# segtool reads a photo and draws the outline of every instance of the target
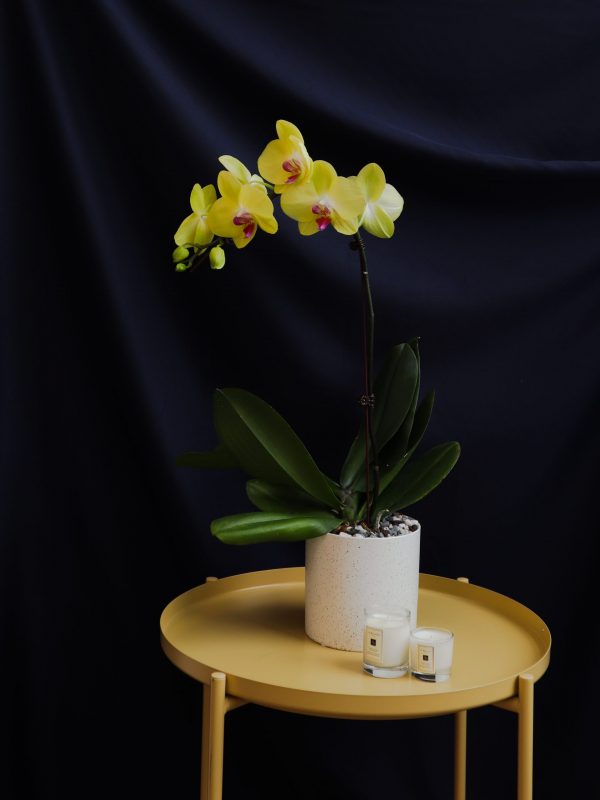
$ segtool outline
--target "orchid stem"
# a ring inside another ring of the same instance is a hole
[[[365,438],[366,515],[367,526],[371,527],[372,517],[379,492],[379,470],[378,457],[373,428],[373,409],[375,401],[373,389],[374,324],[374,310],[364,243],[359,233],[355,233],[351,248],[358,251],[360,262],[362,295],[363,299],[363,351],[364,373],[364,393],[361,402],[364,408]],[[373,487],[371,490],[371,463],[373,467]]]

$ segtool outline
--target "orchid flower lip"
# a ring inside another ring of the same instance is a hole
[[[251,214],[245,211],[240,214],[236,215],[233,219],[233,224],[240,226],[246,226],[253,222],[253,218]]]
[[[282,163],[282,169],[291,175],[284,182],[288,185],[294,183],[300,176],[302,172],[302,161],[294,155]]]
[[[332,223],[331,213],[332,215],[331,209],[327,206],[325,202],[321,201],[313,205],[311,209],[312,213],[317,217],[315,221],[319,230],[319,231],[323,231]]]
[[[242,211],[233,218],[233,223],[237,226],[243,226],[243,234],[244,238],[248,239],[252,237],[256,228],[256,224],[252,215],[246,211]]]
[[[299,174],[302,168],[301,161],[297,158],[293,157],[288,159],[282,163],[282,167],[285,172],[291,173],[296,175]]]

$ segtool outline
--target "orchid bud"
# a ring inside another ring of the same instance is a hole
[[[174,249],[172,254],[172,258],[175,263],[183,261],[189,256],[189,251],[186,247],[180,246]]]
[[[225,262],[225,253],[221,246],[214,246],[210,252],[209,257],[211,268],[216,270],[220,269],[224,266]]]

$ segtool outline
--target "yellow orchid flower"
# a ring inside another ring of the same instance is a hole
[[[208,216],[208,224],[216,235],[232,239],[237,248],[242,248],[248,245],[255,235],[257,226],[268,233],[275,233],[279,227],[273,215],[273,204],[263,189],[251,183],[243,183],[230,172],[223,170],[218,174],[218,187],[222,196],[214,202]]]
[[[359,174],[351,179],[360,189],[366,202],[364,213],[360,221],[360,225],[373,235],[380,238],[391,238],[394,232],[394,222],[399,216],[403,209],[404,201],[402,197],[394,187],[386,183],[385,175],[381,167],[375,163],[371,163],[362,168]]]
[[[229,172],[243,184],[249,184],[251,183],[260,186],[266,192],[266,188],[264,182],[260,175],[255,174],[251,174],[247,167],[239,160],[233,156],[223,155],[218,160],[226,169]]]
[[[259,173],[268,181],[273,184],[276,193],[281,194],[292,186],[299,186],[309,179],[312,171],[313,163],[307,152],[302,134],[296,126],[284,120],[280,120],[275,124],[278,138],[268,143],[258,160]]]
[[[193,213],[184,219],[174,236],[175,243],[179,246],[194,244],[202,246],[210,243],[213,238],[213,233],[207,222],[207,216],[209,211],[216,199],[216,192],[214,186],[210,184],[203,188],[197,182],[191,191],[190,202]]]
[[[359,185],[347,178],[337,176],[335,169],[327,161],[315,161],[310,180],[300,185],[289,189],[281,196],[281,206],[285,214],[299,222],[299,232],[304,235],[310,235],[326,229],[331,223],[338,233],[352,235],[358,231],[358,220],[362,217],[365,207],[365,199]]]

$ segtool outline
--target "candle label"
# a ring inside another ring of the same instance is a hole
[[[368,626],[365,628],[364,639],[364,656],[369,659],[368,663],[378,662],[381,661],[383,637],[383,630],[378,628]]]
[[[417,645],[417,671],[423,674],[435,674],[435,670],[434,647],[427,645]]]

